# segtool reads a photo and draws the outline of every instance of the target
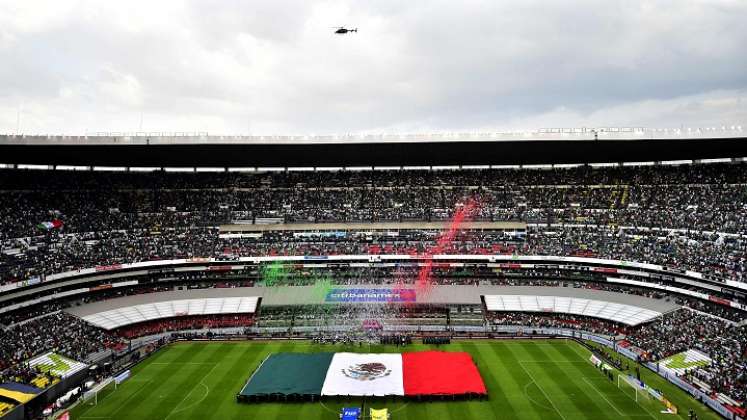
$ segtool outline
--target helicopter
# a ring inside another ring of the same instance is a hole
[[[332,27],[337,30],[333,33],[338,34],[346,34],[350,32],[358,32],[358,29],[356,28],[352,29],[348,29],[344,27]]]

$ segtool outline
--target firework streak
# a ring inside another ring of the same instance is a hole
[[[434,264],[432,256],[443,253],[450,248],[465,223],[469,221],[478,207],[475,199],[469,199],[460,207],[456,210],[448,228],[440,234],[434,247],[427,248],[425,253],[420,256],[421,265],[415,283],[415,294],[424,296],[430,293],[433,287],[432,274]],[[265,287],[276,288],[295,284],[299,277],[286,268],[282,262],[276,261],[261,268],[262,279]],[[305,277],[303,283],[313,284],[312,295],[322,302],[333,288],[333,280],[327,276],[313,276]],[[411,286],[407,288],[405,279],[399,278],[391,292],[393,296],[398,296],[412,292]],[[400,303],[399,300],[392,299],[389,303]],[[408,298],[407,303],[411,302]]]
[[[312,285],[311,296],[322,302],[333,287],[333,281],[327,276],[323,276],[301,277],[291,271],[280,261],[275,261],[268,265],[262,267],[261,272],[262,280],[265,287],[277,289],[282,286],[291,286],[296,284],[294,280],[303,280],[302,283],[308,283]]]
[[[316,300],[320,301],[324,301],[333,289],[333,284],[332,280],[328,277],[321,277],[314,280],[314,285],[312,291],[312,295]]]
[[[425,296],[431,292],[433,285],[432,276],[433,264],[433,256],[442,253],[450,248],[457,235],[461,230],[464,223],[470,220],[477,208],[477,204],[473,199],[469,199],[465,204],[456,210],[447,230],[443,231],[437,240],[435,247],[428,248],[424,254],[420,257],[422,264],[415,282],[416,290],[417,295]],[[400,279],[397,283],[396,289],[404,289],[404,282]]]
[[[275,261],[268,265],[262,266],[261,271],[263,283],[265,287],[277,287],[285,284],[287,279],[288,273],[281,261]]]

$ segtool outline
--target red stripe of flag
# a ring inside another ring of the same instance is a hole
[[[469,353],[459,352],[426,351],[426,352],[402,353],[404,391],[404,395],[454,395],[475,394],[486,395],[487,391],[480,374]]]

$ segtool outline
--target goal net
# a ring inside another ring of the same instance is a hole
[[[114,378],[111,377],[106,379],[89,390],[84,392],[82,399],[84,404],[91,405],[97,405],[98,401],[99,394],[103,392],[108,387],[113,390],[114,386]]]
[[[638,403],[645,401],[650,401],[651,397],[647,390],[641,384],[639,381],[632,377],[627,375],[618,374],[618,378],[617,385],[620,390]]]
[[[665,409],[662,413],[677,414],[678,412],[678,407],[671,402],[659,391],[639,381],[635,378],[629,375],[618,375],[618,388],[624,393],[636,401],[641,406],[653,404],[656,405],[659,403],[664,405]]]

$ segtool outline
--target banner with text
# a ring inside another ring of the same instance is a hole
[[[325,298],[325,302],[356,302],[360,303],[369,302],[416,302],[416,294],[414,289],[404,289],[374,288],[366,289],[356,288],[346,289],[336,288],[329,290]]]

